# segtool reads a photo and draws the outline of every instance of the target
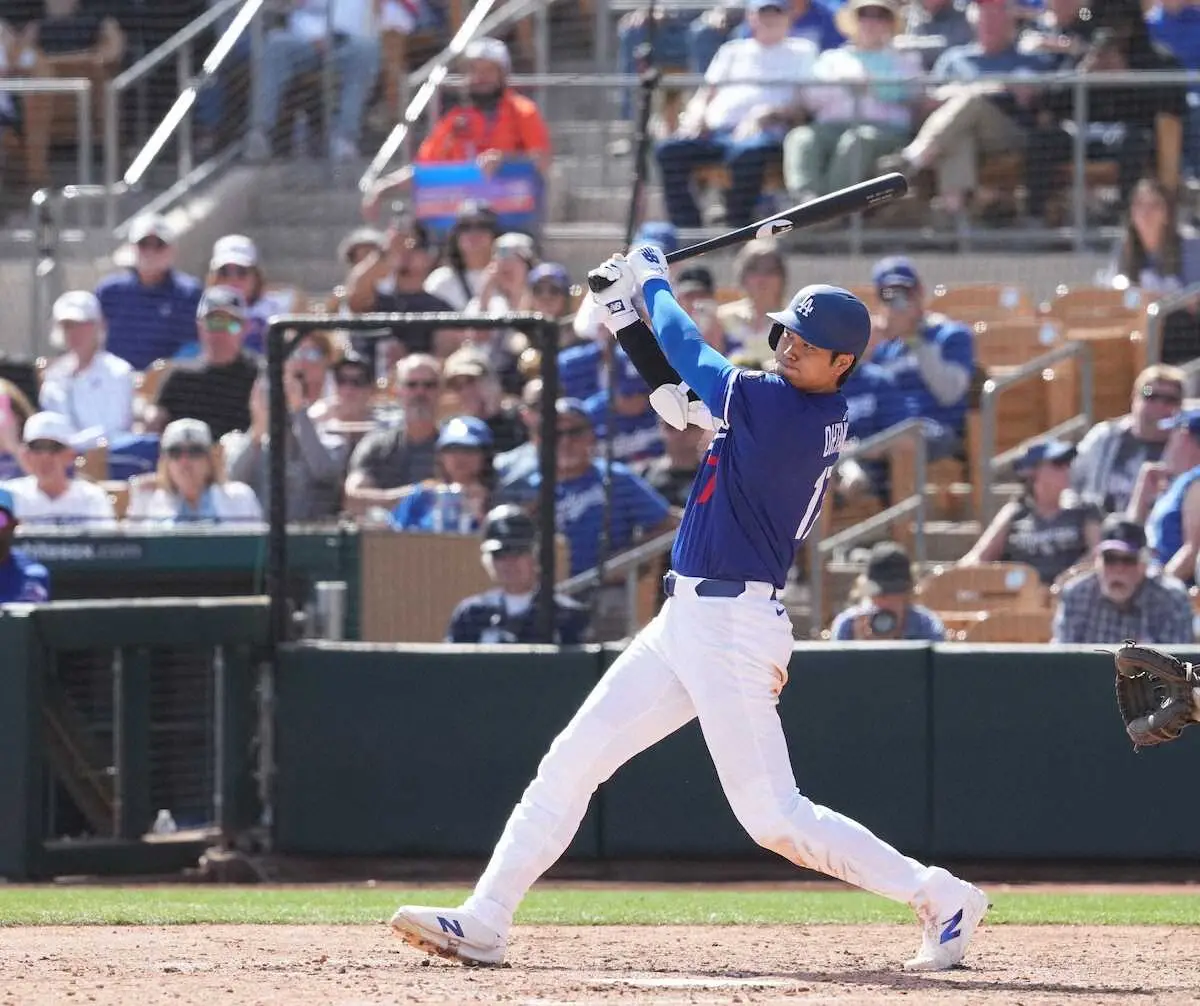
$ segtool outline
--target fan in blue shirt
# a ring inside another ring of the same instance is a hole
[[[650,389],[627,356],[621,352],[613,403],[614,418],[612,422],[613,457],[624,464],[642,461],[663,454],[664,446],[656,415],[649,403]],[[607,390],[597,392],[585,402],[597,439],[603,441],[609,434],[609,396]]]
[[[50,600],[50,574],[46,567],[12,546],[15,531],[19,523],[15,515],[13,497],[7,489],[0,488],[0,603],[38,603]]]

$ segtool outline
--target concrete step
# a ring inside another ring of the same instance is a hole
[[[975,544],[981,533],[980,525],[977,521],[953,522],[928,522],[925,527],[925,544],[927,561],[934,563],[952,563],[957,561]]]

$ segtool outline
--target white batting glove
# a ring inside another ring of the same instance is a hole
[[[634,301],[637,290],[637,285],[633,272],[623,255],[618,254],[611,257],[599,266],[588,273],[588,283],[593,301],[603,309],[607,315],[606,326],[614,333],[635,323],[639,317]]]
[[[709,408],[702,400],[698,400],[688,402],[687,420],[690,424],[706,430],[715,431],[721,429],[722,423],[713,417]]]
[[[689,403],[688,398],[688,386],[683,383],[678,384],[664,384],[653,390],[649,396],[649,402],[654,411],[669,425],[679,431],[683,431],[688,424]]]
[[[669,269],[664,252],[657,245],[643,244],[631,249],[625,259],[632,270],[639,289],[644,287],[645,283],[652,279],[660,279],[670,284]]]

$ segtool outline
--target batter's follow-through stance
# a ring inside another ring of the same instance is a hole
[[[868,347],[870,316],[863,303],[843,288],[807,285],[775,319],[770,339],[778,370],[771,374],[739,370],[707,344],[672,294],[662,250],[644,245],[608,260],[596,271],[611,284],[600,296],[614,332],[651,337],[633,304],[639,285],[658,341],[669,363],[722,423],[693,486],[673,550],[664,608],[624,651],[553,744],[513,813],[474,892],[460,908],[403,906],[390,921],[397,936],[423,951],[469,962],[501,963],[514,912],[528,889],[568,848],[596,788],[629,759],[697,717],[729,805],[754,841],[796,863],[913,907],[922,925],[922,946],[906,968],[938,971],[958,964],[989,905],[985,893],[941,868],[924,866],[894,849],[856,822],[808,800],[798,791],[776,707],[794,646],[790,618],[777,598],[798,546],[818,518],[827,484],[847,431],[847,405],[839,387]]]

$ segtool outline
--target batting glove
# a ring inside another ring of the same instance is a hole
[[[690,424],[709,430],[717,430],[720,424],[715,420],[706,404],[700,400],[689,400],[689,386],[682,382],[678,384],[665,384],[653,390],[649,396],[650,405],[661,418],[675,429],[682,431]]]
[[[656,245],[642,244],[631,249],[626,259],[633,272],[638,287],[643,288],[646,282],[652,279],[661,279],[669,284],[670,280],[668,266],[665,255],[661,248]]]
[[[601,306],[607,314],[607,326],[614,333],[637,322],[639,317],[634,301],[637,290],[637,285],[633,272],[623,255],[618,254],[611,257],[599,266],[588,273],[588,285],[595,303]]]

